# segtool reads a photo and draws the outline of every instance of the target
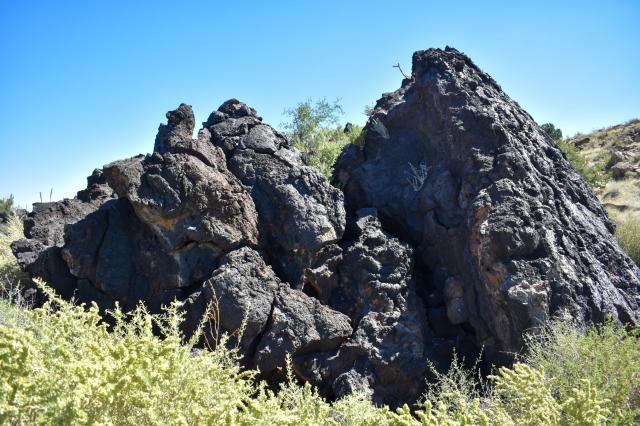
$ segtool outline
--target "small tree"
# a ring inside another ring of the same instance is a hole
[[[7,198],[0,198],[0,216],[8,216],[11,212],[13,208],[14,199],[12,194]]]
[[[333,103],[329,103],[325,98],[314,102],[310,99],[300,103],[295,107],[284,111],[284,113],[290,117],[291,121],[282,125],[291,141],[296,146],[305,151],[317,148],[315,142],[314,136],[320,128],[336,126],[340,117],[344,112],[337,98]]]
[[[550,123],[545,123],[540,126],[542,130],[543,130],[554,140],[558,140],[562,139],[563,135],[561,130],[560,128],[556,128],[554,124]]]

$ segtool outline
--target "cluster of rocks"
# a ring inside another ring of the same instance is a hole
[[[195,330],[211,302],[217,305],[220,331],[235,333],[232,341],[241,349],[246,367],[258,367],[265,379],[279,380],[289,353],[297,376],[316,385],[325,396],[334,397],[369,388],[375,400],[394,405],[416,399],[424,388],[428,360],[445,368],[454,350],[473,359],[482,349],[488,362],[504,362],[521,348],[524,331],[554,318],[569,318],[580,323],[600,322],[608,315],[621,322],[636,322],[640,311],[640,271],[615,242],[612,223],[587,185],[533,120],[463,54],[449,48],[415,52],[412,75],[397,92],[384,95],[375,107],[360,144],[346,147],[335,166],[335,188],[272,127],[263,123],[255,110],[236,100],[229,100],[210,116],[194,140],[195,118],[188,104],[167,113],[168,124],[160,126],[152,154],[115,162],[95,171],[75,199],[36,204],[25,222],[25,239],[13,243],[14,253],[26,272],[43,278],[62,295],[108,307],[117,301],[127,309],[142,301],[155,312],[174,298],[184,301],[188,330]]]
[[[627,177],[636,177],[640,176],[640,167],[634,163],[635,158],[637,158],[640,153],[633,150],[620,149],[618,150],[612,150],[609,159],[605,165],[605,171],[610,172],[613,178],[618,180]]]

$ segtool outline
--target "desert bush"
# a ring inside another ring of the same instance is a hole
[[[616,231],[616,236],[620,244],[635,262],[640,265],[640,218],[636,217],[632,217],[618,224]]]
[[[284,111],[290,117],[290,121],[282,124],[286,134],[292,145],[305,154],[309,165],[315,167],[330,179],[333,172],[333,166],[339,154],[346,145],[355,141],[361,131],[361,126],[354,125],[349,133],[345,133],[342,126],[338,124],[343,111],[338,99],[331,104],[324,99],[314,102],[310,100],[300,103],[295,107]]]
[[[563,135],[563,134],[560,128],[556,128],[554,124],[552,123],[545,123],[540,126],[543,131],[550,137],[554,140],[558,140],[562,139]]]
[[[609,175],[603,171],[605,162],[599,162],[591,165],[588,160],[583,155],[574,144],[569,141],[558,139],[556,141],[559,148],[563,151],[567,158],[587,183],[595,189],[603,187],[609,179]]]
[[[7,198],[0,198],[0,217],[5,216],[7,216],[12,212],[14,201],[13,195],[11,195]]]
[[[97,307],[76,306],[59,299],[43,286],[51,300],[45,306],[25,312],[30,321],[18,326],[0,325],[0,424],[184,424],[281,425],[448,425],[528,425],[601,424],[608,413],[602,393],[589,381],[571,383],[571,390],[554,393],[557,385],[542,370],[523,364],[516,364],[513,369],[502,368],[492,377],[493,391],[487,394],[479,393],[470,375],[455,361],[448,373],[437,376],[437,383],[415,411],[405,405],[395,410],[374,406],[364,393],[352,395],[333,403],[325,401],[311,385],[297,383],[289,363],[287,380],[276,392],[255,379],[255,372],[240,370],[238,351],[229,347],[225,335],[213,350],[197,350],[194,345],[199,335],[187,339],[181,333],[182,314],[180,303],[174,302],[160,315],[151,315],[142,305],[126,315],[118,308],[109,313],[113,324],[110,328],[104,321]]]
[[[22,220],[16,215],[10,215],[7,223],[0,226],[0,285],[3,289],[6,284],[16,285],[24,276],[11,250],[10,244],[14,241],[23,238],[23,227]]]
[[[304,146],[294,145],[307,155],[309,165],[317,168],[326,178],[331,179],[335,162],[337,158],[346,145],[354,142],[361,131],[361,127],[354,125],[350,133],[345,134],[340,127],[332,128],[318,128],[313,135],[312,149],[306,150]]]
[[[602,406],[610,411],[610,420],[612,424],[633,424],[640,419],[640,349],[639,332],[638,328],[630,329],[615,325],[611,320],[587,330],[581,330],[569,324],[559,323],[553,324],[528,336],[527,340],[528,352],[524,359],[534,368],[544,371],[554,379],[551,388],[563,402],[575,397],[576,392],[587,393],[597,399],[606,401]],[[577,390],[577,385],[587,386]]]
[[[0,327],[0,423],[71,424],[231,424],[240,418],[248,398],[253,393],[252,372],[241,372],[237,362],[237,351],[224,349],[224,344],[211,351],[194,352],[193,340],[185,341],[180,331],[182,316],[178,302],[169,306],[162,315],[150,315],[142,305],[127,315],[117,308],[110,314],[115,324],[110,332],[95,306],[76,306],[54,297],[44,307],[28,311],[30,322],[23,327]],[[154,326],[162,331],[163,339],[154,334]]]

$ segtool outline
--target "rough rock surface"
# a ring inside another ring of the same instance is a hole
[[[349,211],[365,207],[376,207],[383,223],[393,234],[415,246],[417,266],[426,272],[417,289],[433,307],[428,310],[429,324],[435,328],[436,309],[443,309],[449,323],[463,328],[478,347],[484,346],[487,357],[494,362],[503,354],[520,350],[524,330],[554,318],[569,318],[581,323],[601,321],[608,315],[619,321],[637,321],[640,301],[640,271],[619,247],[612,234],[613,225],[595,196],[557,147],[536,124],[491,78],[455,49],[419,51],[414,54],[412,77],[404,80],[399,90],[385,95],[379,100],[365,129],[364,143],[360,146],[349,146],[340,157],[336,169],[336,178],[344,189]]]
[[[306,282],[320,300],[348,315],[354,324],[354,334],[333,354],[317,355],[301,360],[305,370],[314,374],[308,378],[326,393],[341,396],[354,390],[371,389],[379,402],[395,404],[414,399],[422,390],[430,347],[424,345],[435,336],[426,326],[424,307],[416,295],[411,248],[383,231],[374,209],[364,209],[358,211],[341,245],[327,246],[318,257],[315,266],[307,270]]]
[[[235,100],[231,100],[224,103],[203,125],[211,132],[211,142],[225,151],[229,169],[250,191],[260,217],[261,246],[267,255],[267,260],[281,277],[295,285],[301,285],[304,268],[309,265],[315,253],[325,245],[341,238],[345,224],[345,215],[342,192],[329,185],[321,174],[315,169],[305,165],[299,151],[290,148],[286,139],[270,126],[263,124],[253,109]]]
[[[552,318],[570,318],[582,324],[601,321],[609,314],[621,322],[636,322],[639,314],[640,271],[618,246],[612,235],[613,226],[591,191],[534,121],[468,58],[453,49],[416,52],[411,78],[378,102],[360,144],[346,147],[337,163],[335,179],[344,192],[330,185],[275,129],[263,123],[255,110],[232,98],[210,115],[194,140],[195,118],[190,106],[183,104],[167,114],[167,123],[159,128],[153,153],[111,163],[89,177],[88,186],[73,199],[36,205],[26,221],[25,238],[12,245],[19,262],[33,276],[41,276],[64,296],[96,301],[104,308],[118,301],[127,309],[142,301],[154,312],[175,298],[185,302],[187,332],[195,331],[211,305],[215,314],[205,319],[205,344],[216,344],[219,331],[233,335],[228,343],[239,346],[245,366],[259,368],[264,378],[275,381],[281,379],[286,355],[291,354],[296,375],[315,384],[328,398],[368,389],[376,401],[394,405],[415,400],[424,389],[427,360],[445,368],[454,350],[471,360],[483,348],[489,362],[502,362],[521,347],[523,332]]]
[[[353,333],[348,317],[327,307],[315,299],[281,281],[263,260],[259,253],[247,246],[230,253],[223,258],[209,280],[202,285],[201,289],[193,293],[188,303],[189,321],[191,327],[195,327],[202,317],[210,303],[216,312],[213,317],[214,322],[218,317],[220,331],[235,334],[231,342],[234,346],[238,343],[248,365],[259,368],[266,378],[282,372],[287,352],[294,358],[306,354],[334,350]],[[208,330],[208,338],[214,337],[214,330]]]
[[[75,199],[66,199],[60,202],[34,203],[33,208],[24,221],[25,238],[12,243],[12,249],[18,261],[19,265],[33,277],[41,278],[50,284],[64,297],[72,297],[77,287],[77,278],[70,274],[66,265],[61,259],[61,248],[64,244],[64,228],[68,224],[77,222],[96,210],[105,202],[114,197],[112,189],[107,185],[101,170],[97,169],[87,179],[88,183],[87,188],[79,192]]]

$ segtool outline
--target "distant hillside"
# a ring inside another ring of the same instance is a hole
[[[590,165],[598,166],[607,173],[606,185],[596,190],[598,196],[613,218],[617,221],[622,222],[628,219],[640,217],[640,119],[635,119],[626,123],[598,130],[589,134],[578,134],[567,141],[577,148]]]

